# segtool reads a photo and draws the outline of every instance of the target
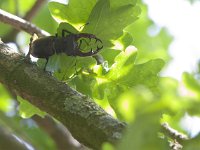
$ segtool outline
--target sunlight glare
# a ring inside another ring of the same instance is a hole
[[[189,1],[183,0],[161,0],[157,1],[153,0],[143,0],[148,4],[149,8],[149,15],[156,24],[160,27],[166,27],[174,38],[174,40],[171,44],[169,48],[170,54],[173,58],[168,67],[163,73],[164,76],[170,76],[175,78],[180,79],[183,72],[186,71],[190,72],[195,70],[195,66],[197,65],[197,62],[200,58],[200,41],[199,43],[200,35],[200,29],[199,31],[200,24],[200,20],[198,19],[200,15],[200,2],[196,2],[193,6]]]

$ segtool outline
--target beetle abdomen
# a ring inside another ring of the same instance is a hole
[[[54,54],[55,54],[54,42],[55,38],[56,37],[51,36],[49,37],[40,38],[36,40],[31,43],[31,55],[38,58],[47,58],[53,55]]]

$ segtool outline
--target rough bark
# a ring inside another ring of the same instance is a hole
[[[42,110],[54,117],[67,127],[72,134],[77,140],[85,145],[94,149],[100,149],[103,142],[109,142],[114,143],[121,138],[122,132],[125,127],[125,124],[115,119],[104,111],[103,109],[96,104],[88,97],[78,92],[71,88],[66,84],[59,81],[34,65],[24,61],[23,57],[18,54],[9,52],[11,49],[4,44],[0,42],[0,82],[4,84],[17,94],[25,99]]]

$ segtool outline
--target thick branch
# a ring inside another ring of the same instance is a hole
[[[14,27],[19,30],[23,30],[28,33],[32,35],[34,33],[35,33],[39,36],[49,36],[49,33],[38,28],[34,25],[27,21],[23,19],[11,14],[0,9],[0,21],[4,22],[4,23],[12,25]]]
[[[125,127],[125,124],[115,119],[107,113],[90,99],[86,96],[79,93],[71,88],[67,85],[63,83],[58,81],[54,78],[42,70],[40,70],[35,66],[31,64],[25,62],[19,54],[14,53],[10,53],[10,48],[4,44],[0,42],[0,82],[4,84],[10,88],[14,91],[19,95],[28,101],[42,110],[48,113],[64,124],[78,141],[89,147],[96,149],[100,149],[103,142],[109,142],[114,143],[121,138],[122,131]]]

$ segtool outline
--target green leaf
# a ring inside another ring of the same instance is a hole
[[[185,141],[182,142],[183,148],[185,150],[198,150],[200,146],[200,135],[198,135],[198,136],[189,140]]]
[[[73,87],[77,89],[76,90],[88,96],[93,97],[93,86],[96,82],[96,80],[92,75],[88,73],[84,73],[82,72],[71,81],[70,81],[69,85]]]
[[[158,73],[162,68],[164,64],[163,60],[159,59],[151,60],[145,63],[141,64],[134,64],[134,62],[136,58],[136,52],[134,51],[130,51],[126,50],[125,52],[122,52],[116,57],[115,62],[111,68],[110,72],[106,75],[107,78],[116,85],[121,85],[129,87],[132,87],[138,85],[145,85],[151,89],[153,90],[157,87],[158,81]]]
[[[51,56],[48,63],[47,68],[48,71],[54,72],[54,77],[55,75],[58,79],[62,80],[64,76],[68,77],[68,78],[74,74],[75,72],[75,67],[76,59],[75,57],[67,56],[66,54],[62,53],[63,54],[58,54]]]
[[[12,108],[11,104],[12,106],[12,99],[9,94],[7,90],[4,88],[2,84],[0,84],[0,110],[4,112],[7,112],[11,110]]]
[[[70,32],[78,34],[78,30],[80,30],[80,26],[76,26],[85,23],[90,23],[84,26],[82,32],[91,33],[95,35],[102,40],[104,48],[105,49],[114,45],[115,45],[114,49],[118,49],[115,39],[116,41],[117,39],[119,44],[120,42],[122,46],[121,50],[123,50],[132,42],[132,38],[129,33],[123,33],[123,29],[127,26],[135,21],[140,12],[139,8],[135,6],[135,1],[132,2],[127,0],[124,0],[122,4],[121,1],[119,4],[114,1],[104,0],[99,0],[96,4],[96,1],[92,0],[87,1],[83,0],[84,1],[71,0],[68,5],[66,5],[54,2],[49,2],[49,8],[54,18],[60,21],[65,22],[60,24],[58,30],[58,35],[60,35],[63,29],[69,30]],[[112,55],[115,56],[111,58],[107,57],[111,63],[116,55]],[[112,7],[116,9],[113,9],[109,7],[111,2]],[[71,73],[67,73],[68,78]],[[84,13],[85,8],[88,10]],[[81,14],[80,16],[77,14]],[[50,66],[52,65],[47,65]]]
[[[104,143],[102,146],[102,150],[114,150],[114,147],[109,143]]]
[[[84,25],[86,23],[90,23],[84,27],[83,32],[90,33],[94,34],[95,35],[103,41],[104,47],[104,48],[112,46],[111,42],[116,39],[123,35],[123,29],[127,26],[131,24],[136,20],[138,15],[140,14],[140,8],[135,6],[135,1],[132,2],[127,0],[121,1],[118,3],[117,2],[112,0],[111,2],[108,0],[99,0],[96,4],[96,0],[85,0],[81,1],[77,0],[71,0],[68,5],[66,5],[54,2],[50,2],[49,4],[49,8],[52,15],[59,23],[61,22],[65,22],[69,23],[74,26],[77,30],[80,30],[80,27]],[[117,9],[112,9],[110,8],[110,2],[112,7]]]
[[[160,127],[159,121],[160,113],[156,112],[158,113],[151,113],[143,115],[138,116],[132,124],[130,125],[125,133],[125,135],[121,141],[117,149],[118,150],[169,150],[168,143],[159,137],[158,134]]]
[[[133,49],[132,49],[129,51],[127,50],[123,52],[123,51],[117,56],[115,58],[115,62],[112,66],[109,72],[106,77],[111,80],[114,81],[114,80],[118,80],[124,76],[124,75],[128,75],[128,72],[132,70],[129,70],[134,66],[135,58],[136,60],[137,52]]]
[[[124,34],[116,41],[120,42],[115,44],[114,42],[116,49],[125,50],[128,46],[132,44],[133,40],[132,35],[128,32],[124,32]],[[124,47],[120,48],[122,49],[118,48],[118,44],[120,44]]]
[[[34,16],[33,20],[31,21],[35,24],[42,29],[43,29],[53,35],[55,35],[58,24],[52,17],[48,9],[48,7],[49,6],[45,5],[37,12],[36,16]],[[41,19],[41,18],[45,18],[46,19]]]
[[[53,17],[56,21],[60,23],[61,22],[66,22],[71,24],[78,29],[86,23],[87,23],[88,18],[90,13],[91,13],[92,9],[94,6],[96,2],[96,0],[69,0],[69,2],[67,5],[55,2],[50,2],[49,5],[49,9]]]
[[[60,35],[61,37],[62,33],[62,32],[64,29],[72,33],[77,34],[79,33],[79,31],[75,29],[72,25],[68,23],[63,22],[61,23],[60,23],[58,28],[57,31],[58,35]]]
[[[159,59],[151,60],[145,63],[141,64],[135,64],[136,56],[137,54],[133,47],[130,47],[123,51],[115,58],[115,62],[111,67],[108,73],[102,74],[97,74],[96,79],[96,84],[92,86],[94,86],[93,93],[95,97],[95,98],[100,99],[109,99],[108,100],[110,104],[117,114],[119,118],[129,120],[133,117],[132,116],[127,118],[125,117],[121,117],[124,115],[121,115],[124,110],[120,108],[119,103],[122,99],[122,103],[130,103],[126,105],[132,106],[131,105],[135,102],[131,102],[138,96],[135,96],[133,91],[130,91],[130,94],[127,94],[128,91],[135,88],[139,86],[144,86],[150,89],[153,93],[158,93],[158,87],[159,79],[158,74],[162,68],[164,64],[163,60]],[[120,98],[124,94],[126,98]],[[147,92],[146,95],[149,95],[149,92]],[[133,112],[132,108],[129,109]],[[124,108],[128,110],[129,112],[128,108]],[[123,101],[123,100],[127,100],[128,101]]]
[[[131,5],[135,6],[137,1],[138,0],[110,0],[111,8],[116,8],[127,5]]]
[[[31,119],[24,119],[22,118],[17,114],[11,117],[11,116],[8,117],[7,115],[1,112],[0,113],[0,126],[4,128],[4,130],[7,130],[16,136],[30,144],[36,149],[39,150],[48,150],[46,149],[56,150],[56,146],[54,142],[50,136],[42,129],[35,125],[35,122]],[[36,118],[38,118],[37,116]],[[0,142],[2,142],[1,140]]]
[[[82,30],[85,32],[93,33],[95,35],[101,39],[102,39],[104,46],[104,47],[111,46],[112,46],[111,41],[114,40],[118,39],[123,33],[123,29],[127,26],[131,24],[136,20],[137,20],[137,16],[140,14],[140,10],[139,7],[135,7],[132,5],[123,5],[117,8],[118,9],[111,10],[110,5],[110,1],[108,0],[99,0],[93,9],[89,18],[87,22],[89,22],[89,25],[85,26],[86,27]]]
[[[200,97],[200,91],[199,93],[200,89],[200,82],[199,81],[195,79],[193,75],[185,72],[185,74],[184,72],[182,76],[183,80],[183,81],[186,87],[193,93],[198,97]]]
[[[71,78],[80,71],[85,71],[83,70],[88,69],[92,67],[92,66],[96,64],[96,62],[94,58],[90,57],[76,57],[68,56],[64,54],[61,54],[57,55],[53,55],[49,60],[48,67],[47,65],[47,70],[54,72],[54,76],[60,80],[65,81]]]
[[[46,113],[42,111],[38,108],[33,105],[19,96],[17,96],[17,99],[20,103],[19,108],[19,112],[22,118],[29,118],[36,114],[42,117],[45,115],[46,115]]]
[[[169,34],[166,28],[161,28],[154,23],[149,17],[148,6],[140,0],[136,2],[140,7],[142,10],[142,12],[138,20],[133,24],[132,24],[125,29],[125,31],[129,32],[132,36],[134,39],[132,44],[136,47],[137,47],[140,52],[138,54],[137,63],[140,63],[145,62],[151,59],[160,58],[166,61],[169,61],[170,57],[168,53],[168,47],[170,43],[172,40],[172,36],[170,35]],[[152,33],[153,31],[153,35]]]

